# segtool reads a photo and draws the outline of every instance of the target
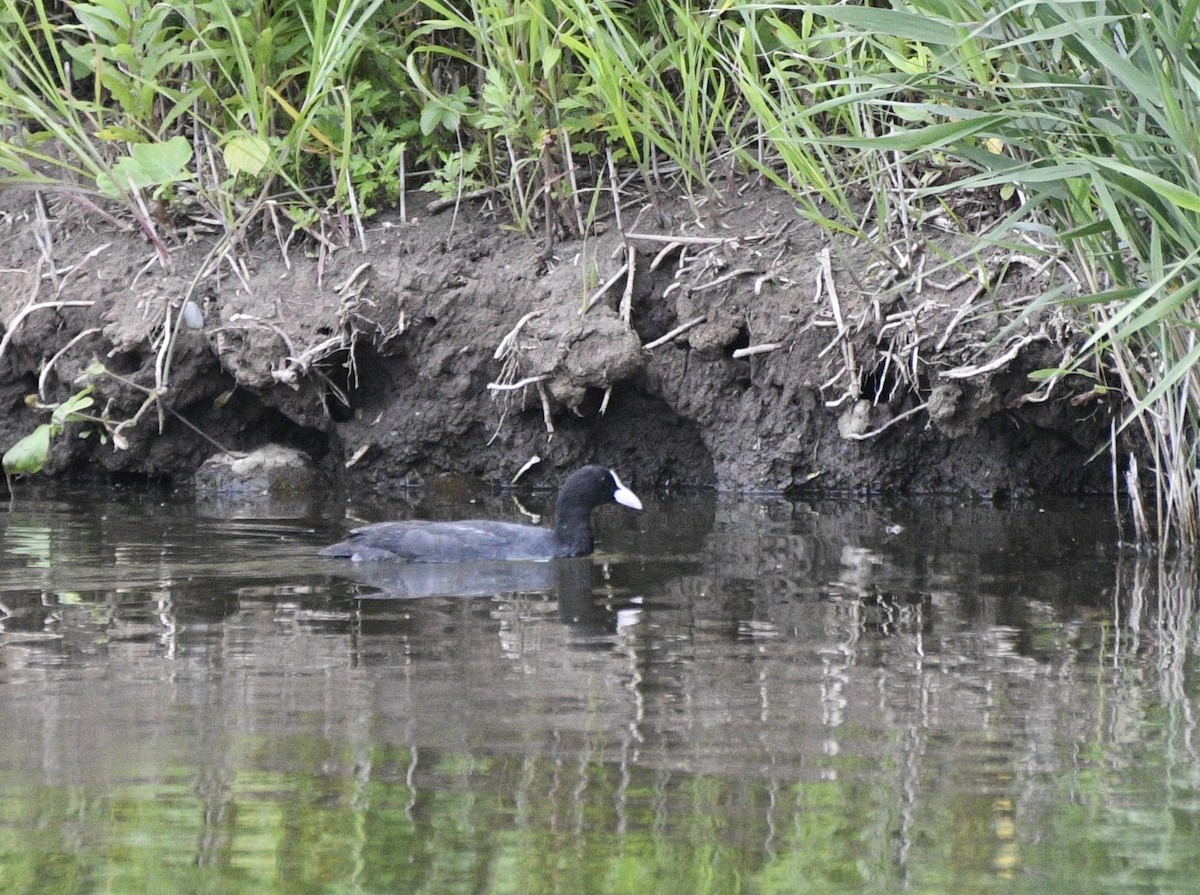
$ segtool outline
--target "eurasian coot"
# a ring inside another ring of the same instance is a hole
[[[493,521],[460,521],[450,522],[404,521],[378,523],[353,530],[346,539],[321,551],[321,556],[347,558],[356,561],[385,560],[407,562],[465,562],[481,560],[538,560],[589,555],[594,547],[590,518],[594,507],[613,502],[638,510],[643,507],[638,497],[621,482],[616,473],[606,467],[590,465],[573,472],[561,486],[557,499],[555,525],[553,529]]]

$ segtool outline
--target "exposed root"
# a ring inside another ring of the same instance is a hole
[[[690,287],[690,292],[695,293],[714,288],[723,285],[728,282],[743,276],[757,275],[760,271],[750,268],[738,268],[713,280],[697,286]]]
[[[657,253],[650,266],[651,271],[657,270],[667,258],[684,247],[683,243],[676,240],[669,243]]]
[[[734,350],[731,354],[732,359],[738,359],[772,352],[782,347],[782,343],[765,343]]]
[[[643,350],[652,350],[671,341],[694,327],[706,322],[707,317],[702,315],[690,320],[676,327],[660,337],[651,341],[643,346]]]
[[[533,455],[525,462],[510,480],[510,485],[515,485],[522,476],[533,467],[541,462],[541,457],[537,455]]]
[[[530,385],[539,384],[549,380],[551,377],[545,374],[528,377],[511,383],[500,383],[498,382],[488,383],[487,388],[492,391],[502,392],[503,391],[515,391],[526,387]]]
[[[464,201],[472,201],[488,199],[499,192],[491,186],[479,189],[460,193],[452,197],[441,198],[430,201],[426,207],[426,214],[437,214],[455,207]]]
[[[595,303],[631,270],[630,266],[627,262],[603,284],[585,301],[580,313],[581,316],[587,313]]]
[[[873,430],[861,433],[843,432],[840,436],[847,440],[863,441],[873,439],[900,422],[926,410],[929,406],[928,402],[924,402],[897,415],[881,426]]]
[[[518,340],[523,329],[529,322],[542,315],[543,311],[535,310],[522,316],[510,331],[502,338],[493,355],[493,359],[501,361],[501,373],[497,380],[487,385],[487,389],[492,392],[494,397],[498,394],[504,394],[504,404],[497,427],[488,443],[491,444],[499,434],[504,424],[509,408],[509,397],[513,392],[520,391],[531,385],[537,385],[544,395],[544,381],[550,377],[543,375],[517,379],[520,368],[519,352],[520,348]]]
[[[503,360],[512,355],[516,350],[516,341],[523,327],[529,322],[542,314],[542,310],[534,310],[522,316],[513,329],[502,338],[493,356],[497,360]]]
[[[544,423],[548,436],[552,436],[555,431],[553,421],[552,406],[549,394],[545,386],[544,382],[539,380],[536,384],[542,406]]]
[[[341,284],[335,286],[333,291],[338,294],[346,291],[365,273],[372,267],[371,262],[364,262],[357,267]],[[355,291],[354,295],[360,294]],[[361,293],[362,286],[359,290]]]
[[[818,354],[818,358],[823,357],[838,345],[842,348],[843,374],[830,381],[836,381],[844,375],[847,381],[846,392],[837,403],[850,399],[856,399],[860,392],[861,377],[856,358],[856,352],[844,319],[833,273],[829,248],[825,247],[818,255],[819,271],[816,301],[823,295],[827,296],[837,333],[832,341]]]
[[[631,246],[627,246],[627,270],[626,285],[619,306],[619,316],[626,324],[631,326],[632,304],[636,273],[636,250]]]
[[[1049,336],[1043,332],[1034,334],[1019,338],[1003,353],[982,364],[962,366],[941,373],[939,377],[949,380],[958,380],[972,378],[1000,369],[1015,359],[1023,349],[1034,342],[1049,341]]]
[[[28,316],[36,311],[49,309],[56,310],[68,307],[92,307],[96,302],[88,300],[84,301],[55,301],[30,304],[25,307],[6,324],[4,336],[0,339],[0,358],[2,358],[14,334]]]
[[[642,241],[679,246],[728,246],[737,247],[744,243],[759,242],[771,239],[771,234],[764,233],[740,236],[720,237],[635,233],[624,233],[626,240],[635,241]]]
[[[84,339],[102,332],[100,328],[93,327],[83,330],[70,340],[61,348],[43,365],[38,377],[38,394],[42,401],[46,400],[46,381],[50,372],[61,357],[77,344]]]

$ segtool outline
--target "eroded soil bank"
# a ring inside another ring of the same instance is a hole
[[[348,248],[294,240],[285,252],[273,233],[224,249],[213,234],[180,228],[165,262],[137,232],[121,233],[49,195],[40,211],[31,193],[1,196],[0,314],[6,327],[0,366],[0,447],[6,448],[49,417],[47,407],[76,393],[95,358],[112,374],[92,379],[110,437],[100,439],[96,424],[73,424],[54,443],[48,473],[91,468],[184,480],[218,447],[241,451],[272,441],[306,450],[322,471],[357,488],[389,488],[443,473],[467,473],[506,483],[535,455],[523,482],[553,483],[564,468],[592,460],[616,466],[637,485],[694,484],[737,490],[968,492],[983,495],[1101,491],[1110,486],[1109,460],[1087,461],[1108,439],[1111,408],[1076,388],[1037,389],[1028,372],[1057,364],[1075,334],[1051,311],[1007,331],[1017,312],[1068,275],[1060,262],[1012,248],[975,250],[938,217],[885,249],[831,240],[778,193],[759,193],[625,210],[589,239],[557,242],[549,262],[540,259],[541,244],[510,230],[478,203],[435,214],[423,209],[376,219]],[[165,388],[162,408],[137,389]]]

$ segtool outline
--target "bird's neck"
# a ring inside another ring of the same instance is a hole
[[[594,546],[593,535],[590,524],[590,509],[566,508],[560,506],[556,512],[555,527],[555,538],[563,556],[579,556],[591,553]]]

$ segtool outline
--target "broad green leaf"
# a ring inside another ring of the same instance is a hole
[[[117,61],[133,67],[138,61],[138,57],[136,52],[130,44],[125,42],[120,42],[111,47],[110,51],[113,58]]]
[[[437,127],[441,116],[441,111],[435,102],[429,102],[422,109],[420,116],[420,126],[422,135],[427,136],[431,135]]]
[[[68,422],[76,422],[80,420],[78,413],[94,405],[94,399],[90,396],[93,389],[89,386],[56,407],[51,418],[51,427],[60,430]]]
[[[1,461],[6,474],[30,474],[40,472],[44,466],[48,456],[51,438],[51,424],[41,424],[32,432],[17,442],[5,452]]]
[[[164,142],[139,144],[131,146],[131,159],[149,180],[151,185],[173,182],[186,177],[186,167],[191,160],[193,154],[191,145],[184,136],[176,136]]]
[[[227,170],[235,177],[242,173],[257,177],[265,167],[270,157],[270,147],[267,141],[261,137],[247,133],[241,133],[228,140],[223,148],[223,157]]]
[[[166,185],[189,179],[191,175],[185,168],[192,158],[192,147],[183,136],[177,136],[161,143],[142,143],[131,146],[130,155],[120,160],[111,171],[97,175],[97,186],[103,193],[117,199],[132,190]]]
[[[130,9],[119,4],[91,3],[74,4],[73,12],[85,26],[92,33],[102,42],[110,45],[118,42],[122,35],[128,34],[134,28]]]
[[[134,129],[117,125],[114,125],[96,130],[95,135],[98,139],[110,142],[136,142],[141,139],[141,135]]]

